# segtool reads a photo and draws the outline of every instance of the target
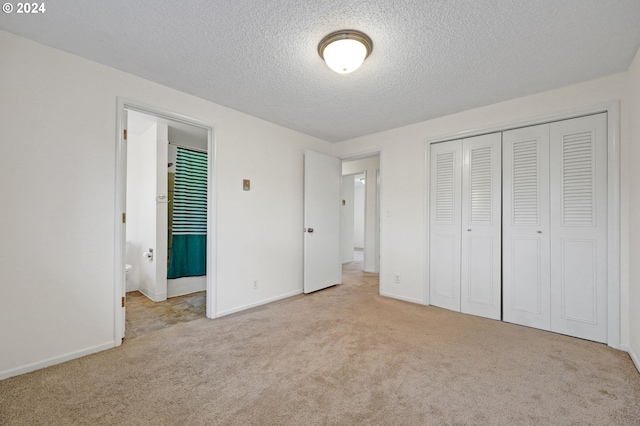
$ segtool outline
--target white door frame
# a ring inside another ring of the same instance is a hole
[[[425,141],[425,188],[429,188],[430,172],[429,168],[430,162],[429,153],[431,144],[509,130],[605,112],[607,113],[607,154],[608,202],[608,283],[607,306],[607,345],[620,350],[621,330],[620,265],[620,124],[620,101],[615,101],[589,107],[517,121],[502,125],[464,131]],[[428,272],[429,248],[429,197],[425,195],[425,230],[424,247],[426,255],[425,266]],[[425,303],[429,305],[429,274],[424,273]]]
[[[126,238],[123,234],[123,215],[126,211],[126,143],[124,136],[126,121],[125,114],[130,110],[206,129],[208,133],[208,174],[209,178],[208,187],[207,231],[208,235],[207,242],[206,310],[206,317],[211,318],[216,318],[216,261],[217,257],[216,248],[216,186],[216,163],[217,153],[216,128],[214,124],[128,99],[117,97],[116,126],[116,176],[115,209],[114,214],[115,224],[114,283],[114,336],[115,346],[121,345],[124,332],[124,311],[122,307],[122,299],[125,295],[125,256]]]

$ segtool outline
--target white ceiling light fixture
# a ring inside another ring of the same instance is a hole
[[[358,69],[367,57],[371,54],[373,46],[372,40],[365,34],[356,30],[341,30],[332,33],[323,38],[318,45],[318,53],[332,70],[338,73],[343,74],[350,73]]]

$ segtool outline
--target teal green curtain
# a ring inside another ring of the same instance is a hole
[[[206,275],[207,203],[207,153],[177,147],[176,168],[174,186],[172,230],[172,245],[167,278],[171,279],[183,277]]]

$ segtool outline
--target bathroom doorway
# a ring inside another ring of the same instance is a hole
[[[135,337],[173,323],[189,321],[201,317],[216,317],[213,302],[215,231],[213,217],[215,202],[212,184],[215,157],[213,127],[189,118],[132,104],[122,101],[120,126],[122,130],[118,159],[118,175],[121,179],[117,187],[118,210],[123,212],[120,236],[115,246],[121,250],[116,257],[125,272],[124,281],[116,285],[123,297],[121,306],[116,307],[117,336]]]

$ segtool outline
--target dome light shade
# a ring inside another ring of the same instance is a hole
[[[361,32],[353,30],[341,30],[328,35],[318,44],[318,53],[324,60],[330,69],[338,73],[343,74],[351,73],[361,66],[361,65],[371,52],[373,47],[372,41],[367,35]]]

